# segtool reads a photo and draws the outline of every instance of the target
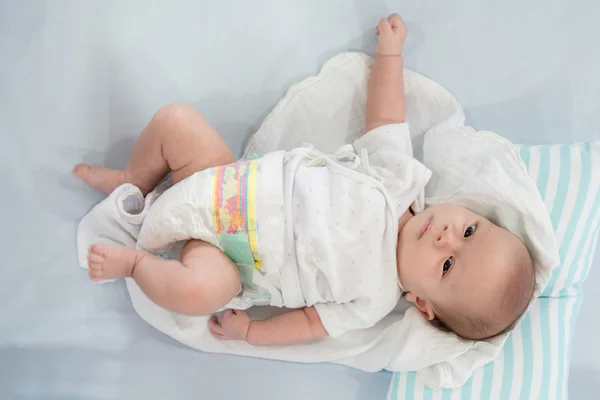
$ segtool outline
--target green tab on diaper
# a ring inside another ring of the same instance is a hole
[[[254,268],[255,261],[249,245],[247,236],[236,234],[229,234],[226,233],[217,235],[219,241],[225,254],[236,264],[243,264],[250,265]]]
[[[259,274],[255,267],[255,262],[249,247],[248,238],[238,234],[221,234],[217,236],[224,253],[235,263],[240,275],[240,279],[243,285],[243,295],[255,301],[261,300],[270,300],[270,294],[258,286],[254,281],[255,274]],[[270,304],[266,301],[262,304]]]

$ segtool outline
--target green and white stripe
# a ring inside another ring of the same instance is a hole
[[[476,371],[468,382],[460,389],[432,391],[426,387],[415,372],[394,374],[387,397],[392,400],[474,400],[487,399],[502,400],[525,399],[566,399],[571,341],[574,325],[581,303],[581,286],[589,272],[600,229],[600,142],[570,145],[520,146],[519,150],[531,177],[535,180],[550,215],[560,251],[561,266],[555,270],[541,298],[532,307],[529,313],[508,339],[499,358]]]

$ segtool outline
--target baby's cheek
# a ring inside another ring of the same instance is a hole
[[[417,256],[418,260],[416,264],[418,267],[418,272],[420,279],[434,280],[434,279],[438,278],[441,273],[442,269],[441,265],[437,265],[438,263],[433,255],[433,251],[428,248],[419,247],[421,248],[414,249],[418,252]]]
[[[428,272],[426,268],[424,268],[424,259],[418,250],[417,245],[403,251],[400,261],[399,266],[401,273],[400,279],[407,281],[407,284],[414,285],[419,285],[424,280],[428,279]]]
[[[441,278],[442,272],[442,266],[438,267],[440,268],[430,268],[427,275],[427,279],[432,282]]]

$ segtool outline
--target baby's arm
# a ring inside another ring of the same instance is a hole
[[[318,314],[314,307],[306,307],[288,312],[263,320],[252,320],[244,311],[236,310],[228,310],[223,313],[220,323],[214,316],[209,323],[209,327],[213,335],[220,340],[244,340],[250,344],[258,346],[280,346],[298,344],[325,338],[328,334],[324,327]]]
[[[367,102],[366,128],[367,132],[380,126],[395,123],[405,122],[405,103],[403,73],[403,62],[402,51],[407,32],[406,24],[398,14],[393,14],[386,19],[381,20],[377,28],[379,39],[368,85]]]

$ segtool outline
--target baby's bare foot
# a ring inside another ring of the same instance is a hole
[[[117,187],[127,182],[124,171],[95,166],[91,166],[86,164],[77,164],[71,172],[74,176],[83,180],[87,184],[107,194],[109,194],[114,191]]]
[[[90,247],[88,254],[88,273],[91,280],[98,281],[116,279],[132,276],[133,270],[140,260],[147,254],[139,251],[135,249],[123,246],[96,244]]]

